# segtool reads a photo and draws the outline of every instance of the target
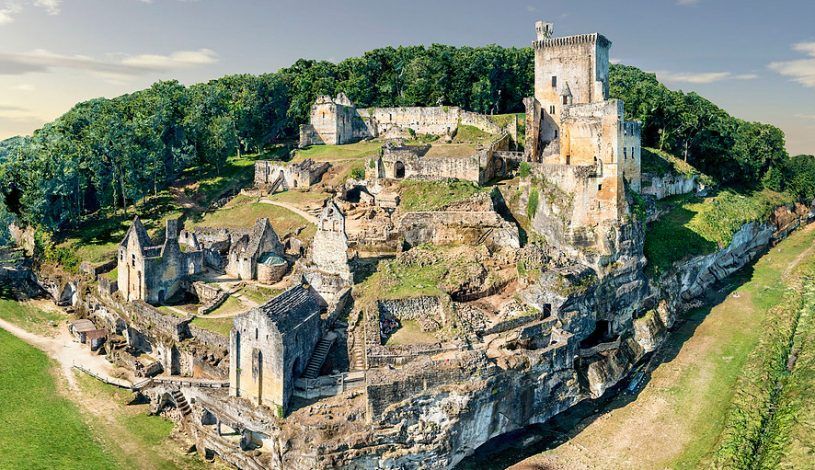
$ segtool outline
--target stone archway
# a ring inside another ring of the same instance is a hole
[[[405,177],[405,167],[404,163],[400,161],[396,161],[394,165],[394,176],[395,178],[400,179]]]

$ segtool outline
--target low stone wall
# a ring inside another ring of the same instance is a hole
[[[229,348],[229,339],[212,332],[198,327],[194,325],[188,324],[187,326],[190,338],[191,339],[209,347],[215,349],[225,352],[228,352]]]
[[[421,357],[428,356],[433,356],[445,352],[462,350],[461,346],[439,343],[390,346],[374,345],[367,348],[366,355],[367,365],[372,368],[392,366],[402,366]]]
[[[193,283],[192,287],[196,294],[200,302],[205,304],[213,301],[221,295],[223,291],[217,287],[209,285],[203,282],[198,281]]]
[[[217,309],[219,307],[229,298],[229,294],[220,290],[216,297],[201,307],[198,308],[198,315],[206,315]]]
[[[387,300],[377,300],[377,308],[380,319],[393,318],[400,320],[412,320],[418,322],[421,327],[422,331],[428,332],[437,330],[447,322],[447,316],[443,305],[438,297],[430,296],[419,296],[421,297]]]
[[[100,275],[112,271],[115,267],[116,269],[118,261],[115,257],[114,258],[104,263],[96,265],[86,262],[82,262],[80,266],[80,272],[87,275],[93,279],[95,279]]]

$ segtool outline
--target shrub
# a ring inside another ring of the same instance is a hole
[[[527,207],[527,216],[531,221],[534,217],[538,209],[539,203],[539,193],[537,189],[533,188],[530,192]]]
[[[524,161],[525,162],[521,162],[519,169],[519,176],[523,178],[530,176],[531,172],[531,167],[529,163]]]

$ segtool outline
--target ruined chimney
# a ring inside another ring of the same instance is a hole
[[[554,24],[538,20],[535,24],[536,34],[538,42],[545,39],[551,38],[554,32]]]
[[[171,219],[166,221],[166,240],[177,240],[179,235],[179,219]]]

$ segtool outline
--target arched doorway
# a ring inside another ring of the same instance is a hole
[[[258,370],[257,379],[257,404],[262,406],[263,381],[263,357],[262,352],[258,351],[257,360],[257,366]]]
[[[404,178],[405,176],[405,166],[402,161],[397,161],[394,165],[394,177],[397,178]]]
[[[239,331],[236,331],[235,336],[235,349],[234,353],[235,367],[235,393],[237,397],[241,395],[240,383],[241,375],[241,335]]]

